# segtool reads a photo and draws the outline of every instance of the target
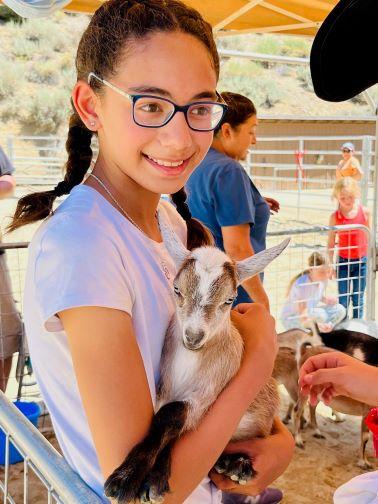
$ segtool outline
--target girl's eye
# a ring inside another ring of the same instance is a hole
[[[212,107],[211,105],[207,105],[203,104],[205,105],[197,105],[190,108],[190,113],[191,115],[205,117],[211,114],[212,112]]]
[[[149,103],[144,102],[146,103],[141,103],[139,107],[138,107],[141,111],[149,113],[155,113],[162,112],[161,108],[159,103],[153,102],[147,102]]]

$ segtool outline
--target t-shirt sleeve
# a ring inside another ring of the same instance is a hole
[[[2,148],[0,146],[0,176],[13,174],[14,170],[14,168],[8,157],[6,155]]]
[[[106,307],[124,311],[131,315],[135,296],[127,271],[127,267],[115,242],[95,226],[84,230],[70,218],[57,219],[53,226],[49,226],[39,242],[39,248],[36,252],[34,267],[34,278],[36,298],[45,327],[47,331],[56,332],[64,329],[56,314],[63,310],[75,307],[92,306]]]
[[[231,165],[231,163],[219,169],[214,182],[213,191],[213,202],[216,218],[220,227],[255,223],[255,204],[248,175],[243,172],[243,168],[236,163]]]

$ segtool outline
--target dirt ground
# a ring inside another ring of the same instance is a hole
[[[335,423],[331,421],[328,408],[318,408],[318,421],[321,432],[325,435],[325,439],[315,439],[309,431],[304,431],[305,449],[296,448],[293,460],[285,473],[275,484],[284,491],[284,504],[324,504],[331,503],[334,490],[343,483],[362,472],[356,464],[358,458],[360,418],[347,417],[343,423]],[[316,248],[324,246],[326,238],[325,233],[294,237],[289,253],[283,256],[266,272],[265,283],[271,300],[272,310],[278,320],[278,329],[280,331],[279,314],[285,295],[286,287],[291,277],[305,266],[308,255]],[[270,230],[307,227],[316,224],[327,224],[328,212],[324,210],[320,212],[309,210],[302,210],[299,218],[295,209],[283,207],[279,217],[274,217],[270,225]],[[11,467],[9,483],[12,496],[17,504],[23,502],[23,463]],[[31,474],[29,480],[29,503],[44,504],[48,502],[46,491],[36,476]],[[13,283],[22,285],[24,265],[19,265],[20,259],[12,256],[11,250],[8,254],[8,263],[12,266],[18,264],[17,270],[11,271]],[[29,241],[35,228],[29,227],[5,237],[5,241]],[[0,219],[3,227],[15,204],[15,200],[3,203]],[[54,435],[51,430],[47,437],[52,444],[57,447]],[[284,411],[287,403],[287,395],[282,393],[282,411]],[[269,239],[269,244],[273,245],[283,238],[277,236]],[[10,386],[8,393],[11,398],[14,394],[14,389]],[[330,285],[330,293],[335,290],[335,285]],[[367,450],[372,453],[371,442]],[[333,211],[330,203],[329,211]],[[44,427],[48,430],[48,422]],[[2,475],[0,470],[0,480],[2,480]],[[276,197],[275,193],[270,195]]]
[[[358,459],[360,419],[356,417],[347,417],[343,423],[336,423],[331,420],[329,408],[319,406],[317,415],[319,427],[326,439],[318,439],[312,436],[311,430],[304,431],[305,449],[296,448],[294,457],[286,472],[275,482],[275,486],[281,488],[284,493],[283,504],[325,504],[332,503],[332,496],[335,489],[351,478],[364,472],[356,464]],[[10,467],[9,487],[12,496],[17,504],[23,503],[23,464],[19,463]],[[29,496],[28,503],[33,504],[44,504],[48,502],[45,488],[36,476],[30,470],[29,477]],[[42,428],[48,431],[47,438],[58,450],[59,448],[50,426],[48,418]],[[281,389],[282,404],[281,409],[283,413],[286,409],[288,395]],[[372,456],[372,445],[369,441],[368,454]],[[373,458],[369,458],[378,470],[378,465]],[[0,481],[3,475],[0,469]]]

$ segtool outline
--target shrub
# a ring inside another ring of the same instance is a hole
[[[16,66],[8,60],[0,56],[0,66],[1,70],[0,75],[0,99],[5,98],[14,94],[22,76],[23,72],[21,66]]]
[[[2,115],[5,120],[10,118],[18,120],[22,124],[26,126],[32,127],[36,134],[51,133],[56,133],[63,122],[67,120],[70,104],[69,95],[66,91],[59,88],[52,87],[48,88],[45,87],[35,94],[28,92],[26,88],[22,90],[11,100],[9,100],[7,109],[3,111]]]
[[[302,65],[297,67],[296,74],[299,81],[300,81],[303,88],[309,91],[313,91],[313,85],[309,67],[307,66],[302,66]]]
[[[7,23],[11,21],[18,24],[22,24],[21,23],[26,20],[17,14],[11,9],[4,5],[0,5],[0,21],[4,23]]]

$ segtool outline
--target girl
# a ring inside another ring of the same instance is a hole
[[[44,399],[51,414],[56,434],[66,459],[93,490],[102,496],[104,479],[122,462],[125,456],[147,433],[153,413],[161,352],[166,331],[174,311],[172,281],[175,275],[174,265],[160,238],[159,223],[165,221],[189,247],[210,242],[207,233],[200,224],[192,219],[185,203],[184,183],[209,149],[213,130],[222,118],[224,106],[219,100],[216,90],[219,62],[211,28],[196,11],[175,0],[108,0],[97,10],[81,39],[76,57],[77,81],[71,96],[75,109],[70,121],[67,144],[68,157],[65,179],[52,191],[28,195],[19,202],[11,229],[50,216],[40,227],[31,243],[24,302],[26,327],[35,371]],[[202,504],[219,502],[221,493],[210,481],[207,474],[225,447],[242,415],[272,371],[276,345],[273,320],[260,305],[242,308],[232,315],[245,340],[245,356],[241,369],[219,397],[197,430],[181,437],[174,449],[170,484],[172,492],[164,498],[166,504],[179,503]],[[254,441],[244,448],[256,458],[255,465],[261,476],[242,491],[256,495],[283,471],[294,449],[291,437],[277,419],[275,433],[260,446]],[[91,138],[94,133],[98,136],[99,154],[89,177],[81,184],[92,162]],[[159,202],[162,193],[171,195],[183,219],[169,203]],[[54,198],[68,193],[68,197],[51,216]],[[217,479],[218,487],[235,492],[234,483]]]
[[[328,239],[328,248],[330,260],[333,264],[336,249],[337,273],[339,297],[339,301],[345,308],[347,312],[351,302],[353,309],[352,318],[363,318],[364,294],[366,283],[366,268],[368,245],[367,233],[362,230],[340,232],[330,231]],[[359,224],[370,228],[370,211],[359,203],[360,191],[357,182],[349,176],[336,181],[332,196],[338,201],[338,209],[330,216],[329,226]],[[337,248],[334,247],[337,239]]]
[[[256,130],[258,122],[256,108],[250,99],[237,93],[225,92],[221,94],[228,107],[221,124],[217,127],[211,148],[202,162],[190,178],[187,185],[188,193],[188,205],[193,215],[207,225],[211,230],[219,247],[235,260],[240,260],[266,249],[266,232],[271,210],[278,212],[280,203],[272,199],[263,197],[252,181],[239,161],[245,160],[250,146],[256,144]],[[254,301],[262,303],[269,309],[269,301],[259,276],[254,276],[238,288],[238,296],[234,304]]]
[[[310,326],[313,320],[317,322],[320,330],[324,332],[329,331],[345,317],[345,308],[341,305],[337,303],[337,299],[329,296],[325,296],[327,282],[331,275],[331,269],[326,257],[315,251],[308,259],[309,268],[305,270],[292,279],[289,286],[286,302],[281,313],[281,320],[286,330],[294,328],[300,328],[304,329]]]

